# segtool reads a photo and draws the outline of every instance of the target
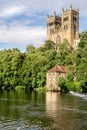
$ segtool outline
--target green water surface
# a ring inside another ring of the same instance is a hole
[[[81,97],[74,96],[70,94],[62,94],[54,92],[31,92],[27,90],[23,91],[10,91],[0,92],[0,130],[87,130],[87,100]]]

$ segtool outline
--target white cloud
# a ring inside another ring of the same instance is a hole
[[[3,9],[0,13],[0,17],[7,17],[17,15],[21,13],[25,10],[25,8],[22,4],[20,7],[16,6],[10,7]]]
[[[44,11],[46,13],[52,13],[55,9],[59,14],[61,10],[61,8],[65,7],[63,8],[70,8],[68,7],[72,4],[74,8],[79,8],[81,13],[81,15],[85,15],[83,14],[87,15],[87,0],[53,0],[55,1],[51,0],[43,0],[45,1],[37,0],[31,0],[33,1],[29,0],[13,0],[15,1],[11,0],[0,0],[1,4],[0,2],[0,8],[1,6],[0,10],[2,10],[3,7],[4,11],[6,8],[7,10],[8,11],[3,13],[3,15],[7,13],[8,12],[9,15],[11,12],[14,12],[14,10],[18,12],[20,12],[21,8],[24,9],[22,8],[26,7],[28,13],[35,12],[42,12]],[[11,7],[11,11],[10,13],[10,9]],[[7,8],[8,6],[8,10]],[[25,7],[22,7],[23,6]]]
[[[5,43],[13,43],[17,45],[21,45],[25,46],[29,44],[29,43],[35,45],[35,46],[39,46],[40,44],[46,40],[46,28],[44,27],[42,27],[42,25],[41,21],[36,21],[38,20],[43,19],[44,23],[46,22],[46,14],[50,14],[51,15],[54,11],[55,10],[58,15],[59,13],[60,15],[62,7],[63,8],[67,10],[72,3],[73,8],[75,9],[79,8],[80,10],[80,19],[83,19],[87,17],[87,0],[51,0],[42,0],[44,1],[38,0],[4,0],[0,0],[0,42]],[[25,17],[22,18],[24,19],[10,19],[13,20],[10,24],[9,19],[10,18],[17,15],[22,14],[23,12],[23,16],[26,15],[27,15],[27,18]],[[86,27],[86,23],[84,21],[84,27],[81,25],[83,25],[82,20],[81,20],[80,24],[81,28],[81,30]],[[32,20],[35,25],[31,27],[29,26],[28,25],[32,23]],[[7,24],[5,20],[5,18],[8,18]],[[44,15],[37,15],[41,13]],[[38,26],[36,26],[36,23],[38,23]],[[39,16],[41,18],[36,18]],[[30,18],[29,20],[28,18],[29,16]],[[8,24],[9,26],[6,25]],[[34,19],[35,21],[33,21]]]
[[[21,26],[17,25],[19,26],[13,26],[7,27],[3,26],[0,30],[0,42],[7,43],[14,43],[19,44],[24,46],[25,44],[25,46],[29,44],[33,44],[35,46],[39,46],[46,38],[46,29],[42,27],[27,27]]]

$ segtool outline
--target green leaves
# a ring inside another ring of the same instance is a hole
[[[20,51],[16,48],[15,48],[11,50],[8,50],[0,51],[0,70],[1,74],[0,72],[1,78],[1,82],[2,80],[1,87],[4,86],[5,86],[6,89],[15,87],[16,85],[20,84],[20,71],[24,57]]]
[[[55,43],[53,41],[47,40],[44,45],[44,47],[43,47],[45,51],[52,49],[55,49]]]
[[[60,79],[59,77],[58,83],[58,87],[59,85],[62,92],[67,92],[68,90],[67,86],[66,85],[66,79],[61,77]]]
[[[63,65],[68,65],[72,64],[72,58],[73,54],[72,56],[73,50],[72,48],[66,39],[59,45],[59,50],[56,56],[56,60],[58,64]]]
[[[57,45],[53,42],[48,40],[45,43],[42,47],[38,48],[36,48],[32,45],[27,46],[26,51],[25,53],[20,52],[20,50],[16,48],[14,48],[11,50],[6,50],[0,51],[0,89],[3,85],[4,86],[8,89],[9,88],[13,88],[16,86],[24,86],[33,89],[38,87],[42,87],[46,86],[46,73],[49,69],[58,64],[61,65],[67,66],[69,69],[69,73],[67,79],[68,80],[63,79],[59,79],[59,86],[60,84],[62,91],[63,89],[65,90],[69,89],[72,90],[76,89],[84,91],[87,91],[87,31],[86,31],[82,33],[81,36],[78,48],[75,52],[73,49],[70,45],[66,39],[59,45],[59,50],[57,53],[55,50],[55,45]]]
[[[82,48],[87,47],[87,31],[85,31],[81,33],[80,41],[79,44],[79,48]]]

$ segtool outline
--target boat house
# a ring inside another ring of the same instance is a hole
[[[46,86],[48,91],[60,91],[60,87],[58,85],[58,79],[61,77],[66,78],[67,74],[67,67],[63,66],[55,65],[57,66],[55,66],[49,70],[47,71],[46,80]]]

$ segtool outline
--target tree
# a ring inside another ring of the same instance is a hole
[[[80,37],[79,48],[82,48],[87,47],[87,31],[83,31],[85,32],[82,32]]]
[[[80,82],[79,88],[80,86],[82,89],[82,91],[87,91],[87,31],[86,31],[82,33],[81,36],[77,51],[76,52],[76,81],[79,82]]]
[[[68,90],[67,86],[66,85],[66,79],[61,77],[61,78],[58,79],[58,85],[60,88],[62,92],[67,92]]]
[[[70,44],[69,43],[65,38],[64,40],[59,46],[59,50],[56,56],[56,61],[61,65],[67,65],[71,64],[71,60],[72,60],[71,56],[73,52],[73,50]]]
[[[55,43],[53,41],[49,40],[48,40],[46,41],[45,42],[45,43],[43,47],[42,48],[46,51],[51,49],[55,49]]]
[[[28,45],[26,48],[26,53],[31,53],[35,52],[35,47],[32,45]]]

